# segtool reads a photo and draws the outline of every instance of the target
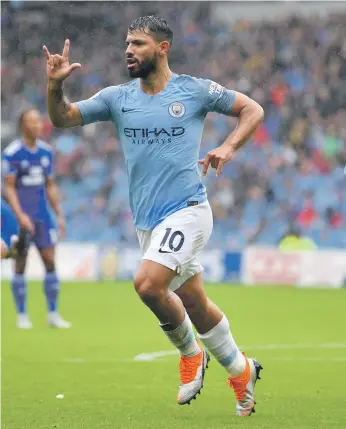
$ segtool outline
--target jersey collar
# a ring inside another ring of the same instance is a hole
[[[32,148],[28,147],[25,143],[23,139],[20,139],[21,144],[24,149],[33,154],[37,153],[39,149],[39,147],[37,143],[37,140],[35,146]]]
[[[141,96],[152,99],[156,97],[159,97],[166,93],[169,88],[176,77],[177,76],[175,73],[171,72],[171,76],[166,86],[163,90],[158,93],[154,95],[150,95],[145,93],[142,89],[140,83],[140,79],[138,79],[138,84],[139,92],[140,96]]]

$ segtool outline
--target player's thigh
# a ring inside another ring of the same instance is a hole
[[[43,251],[47,250],[44,254],[48,256],[52,254],[53,250],[48,250],[54,248],[57,242],[57,231],[53,222],[49,219],[45,220],[42,220],[35,222],[35,232],[33,238],[35,244],[41,255]]]
[[[185,271],[191,271],[190,278],[194,274],[199,265],[196,259],[197,255],[202,251],[211,234],[213,221],[210,207],[208,203],[204,203],[199,206],[189,207],[174,213],[168,217],[152,231],[150,246],[144,254],[143,259],[151,260],[163,265],[182,276]]]
[[[161,292],[163,293],[167,291],[170,284],[176,273],[172,270],[165,266],[157,262],[143,259],[137,271],[134,281],[134,285],[137,292],[141,295],[156,295]]]
[[[143,258],[135,276],[134,285],[137,292],[140,296],[157,295],[161,292],[165,294],[172,280],[176,275],[175,271],[168,267],[160,261],[155,261],[148,259],[144,259],[144,256],[150,247],[152,238],[152,230],[148,230],[148,231],[137,229],[137,234]]]

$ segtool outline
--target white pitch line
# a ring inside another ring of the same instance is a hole
[[[85,363],[86,361],[85,359],[81,358],[67,358],[62,360],[64,361],[62,362],[67,363]]]
[[[238,347],[242,350],[284,350],[307,349],[333,349],[346,348],[346,342],[342,342],[340,343],[331,343],[309,344],[272,344],[262,345],[242,346]],[[132,359],[135,361],[153,361],[161,357],[179,354],[178,350],[168,350],[166,351],[161,351],[150,353],[142,353],[136,356]]]
[[[138,355],[133,358],[134,361],[150,361],[155,360],[160,357],[170,356],[171,355],[175,355],[179,353],[179,351],[177,350],[171,350],[167,351],[162,351],[150,353],[143,353]]]

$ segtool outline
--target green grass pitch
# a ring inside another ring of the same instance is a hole
[[[175,403],[178,383],[178,356],[173,354],[150,361],[133,361],[137,354],[174,350],[159,328],[156,319],[137,297],[130,283],[64,283],[62,292],[61,312],[65,318],[74,322],[71,330],[52,330],[46,326],[45,304],[41,284],[35,283],[29,284],[29,311],[35,328],[29,331],[18,331],[15,326],[15,314],[9,284],[3,281],[2,289],[2,429],[13,429],[229,429],[235,428],[274,429],[346,429],[346,290],[321,290],[263,287],[238,287],[226,285],[207,286],[208,295],[218,303],[230,319],[234,336],[249,356],[256,357],[265,368],[257,385],[257,398],[256,414],[247,418],[235,417],[235,401],[233,393],[226,384],[227,374],[213,359],[207,372],[202,394],[188,406],[179,406]],[[64,399],[56,399],[57,394],[64,394]]]

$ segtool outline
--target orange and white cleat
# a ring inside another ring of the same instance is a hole
[[[255,401],[254,394],[255,385],[258,379],[260,379],[260,372],[263,368],[257,360],[250,358],[246,358],[246,366],[244,372],[240,376],[234,377],[229,377],[228,381],[230,386],[234,390],[237,402],[236,409],[236,416],[249,416],[253,413],[255,413],[255,409],[254,407],[256,403]]]
[[[177,401],[179,405],[190,404],[191,399],[196,399],[196,395],[199,394],[203,386],[205,371],[208,366],[210,359],[209,355],[205,349],[201,349],[200,353],[197,355],[192,357],[180,356],[180,382],[178,394]]]

